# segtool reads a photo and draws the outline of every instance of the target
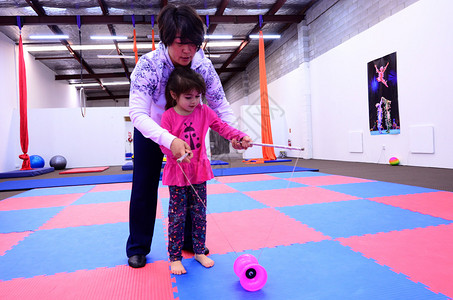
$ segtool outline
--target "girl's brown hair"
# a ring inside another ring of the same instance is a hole
[[[166,102],[165,111],[172,107],[176,106],[176,101],[171,95],[170,91],[176,94],[176,98],[177,97],[184,93],[189,92],[194,89],[201,94],[205,96],[206,90],[206,85],[204,80],[202,76],[190,68],[188,67],[176,67],[170,75],[167,83],[165,91]]]

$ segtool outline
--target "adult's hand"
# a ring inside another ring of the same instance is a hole
[[[246,136],[242,138],[240,142],[242,147],[244,148],[242,149],[247,149],[252,146],[251,143],[252,143],[252,139],[248,136]]]
[[[176,138],[171,142],[170,149],[172,152],[173,156],[177,159],[181,157],[186,153],[190,153],[184,158],[183,162],[190,163],[190,159],[194,156],[192,152],[189,145],[184,141],[182,139]]]
[[[232,139],[232,145],[234,149],[241,150],[249,148],[251,146],[250,144],[252,141],[250,137],[248,136],[246,136],[242,138],[241,141],[237,141],[236,139]]]

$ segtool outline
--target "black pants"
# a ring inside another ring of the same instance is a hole
[[[163,155],[158,144],[143,136],[140,131],[134,128],[134,163],[132,189],[130,202],[129,221],[129,229],[130,233],[126,247],[126,252],[128,257],[139,254],[147,255],[150,252],[155,222],[157,205],[159,180],[160,178]],[[186,220],[184,249],[192,249],[191,231],[192,225],[190,213]]]

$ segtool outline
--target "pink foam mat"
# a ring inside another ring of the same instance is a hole
[[[260,181],[278,179],[277,177],[271,175],[263,174],[247,174],[249,175],[244,175],[224,176],[216,177],[215,179],[220,182],[223,183],[247,182],[256,181]]]
[[[231,187],[224,184],[208,184],[207,187],[207,194],[209,195],[216,194],[229,193],[233,193],[238,192],[237,190]],[[169,194],[168,187],[159,187],[158,192],[159,198],[169,198]]]
[[[281,245],[288,245],[298,243],[314,242],[324,240],[330,238],[272,208],[250,210],[222,213],[208,214],[207,218],[208,222],[207,231],[207,244],[212,254],[222,254],[235,251],[254,250],[266,247],[273,247]]]
[[[275,207],[279,207],[301,205],[319,203],[335,202],[340,201],[355,200],[360,198],[354,196],[348,195],[338,192],[328,190],[318,187],[300,187],[298,188],[276,189],[275,190],[257,191],[243,192],[245,194],[262,203],[268,206]]]
[[[439,192],[425,193],[403,195],[371,198],[368,199],[371,200],[382,203],[425,214],[450,220],[453,220],[453,192],[440,191]]]
[[[27,231],[25,232],[17,232],[2,234],[0,234],[0,256],[5,255],[6,252],[11,249],[26,237],[32,233],[32,231]],[[2,299],[1,296],[0,299]]]
[[[102,203],[96,204],[72,205],[66,207],[59,213],[39,228],[40,230],[47,229],[62,228],[82,226],[97,225],[111,223],[128,222],[129,218],[128,211],[129,213],[129,204],[128,200],[123,202]]]
[[[177,291],[172,285],[175,281],[171,276],[168,262],[160,261],[147,264],[144,268],[134,269],[124,265],[112,268],[101,268],[94,270],[82,270],[70,273],[61,273],[49,276],[41,276],[25,279],[16,279],[0,282],[0,299],[16,300],[33,299],[59,300],[64,299],[116,299],[120,300],[129,299],[152,299],[160,300],[175,299],[173,293]]]
[[[237,190],[231,187],[224,184],[211,184],[207,185],[207,194],[209,195],[227,193],[233,193],[238,192]]]
[[[108,167],[88,167],[86,168],[76,168],[63,171],[59,172],[59,174],[71,174],[82,173],[101,172],[106,170],[110,168]]]
[[[340,184],[358,183],[367,182],[373,182],[373,180],[369,180],[365,179],[351,177],[335,175],[331,175],[327,176],[305,177],[300,177],[296,178],[288,179],[289,180],[303,184],[315,186],[331,185]]]
[[[342,244],[349,247],[354,251],[362,253],[365,257],[373,259],[378,263],[390,267],[393,271],[407,275],[413,282],[421,282],[429,287],[434,292],[443,294],[453,299],[453,238],[453,224],[409,230],[397,231],[362,236],[336,239]]]
[[[71,204],[84,195],[85,194],[79,193],[75,194],[51,195],[42,196],[20,197],[7,198],[7,199],[0,201],[0,211],[16,210],[27,209],[40,208],[51,207],[66,206]]]
[[[131,182],[127,182],[125,183],[121,183],[103,184],[97,185],[89,192],[101,192],[112,191],[127,190],[131,190],[132,186],[132,184]]]

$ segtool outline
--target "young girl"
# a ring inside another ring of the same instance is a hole
[[[192,236],[194,252],[194,258],[204,266],[208,268],[214,266],[214,261],[204,254],[206,235],[206,181],[214,177],[206,152],[205,137],[209,128],[217,131],[220,135],[229,140],[233,139],[240,140],[245,149],[250,146],[251,140],[247,135],[233,128],[221,120],[214,111],[207,106],[201,104],[201,97],[206,93],[206,86],[203,77],[190,68],[178,67],[170,74],[166,87],[165,95],[167,101],[166,110],[162,117],[161,126],[177,137],[185,141],[191,147],[187,152],[191,163],[183,162],[179,164],[170,150],[162,146],[162,150],[167,157],[167,161],[163,172],[162,183],[169,186],[170,198],[169,202],[168,249],[171,265],[171,273],[179,275],[187,272],[181,262],[182,258],[181,252],[184,240],[184,229],[186,217],[186,210],[190,210],[192,221]]]

